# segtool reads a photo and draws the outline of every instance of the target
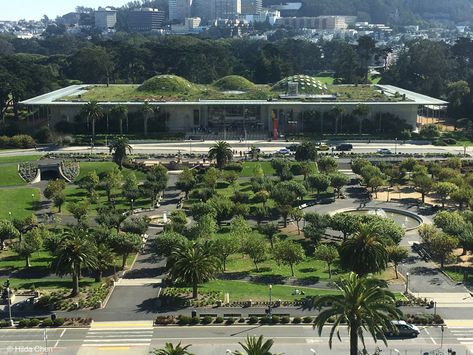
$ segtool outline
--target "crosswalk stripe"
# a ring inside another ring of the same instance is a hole
[[[140,335],[136,335],[132,337],[131,336],[127,337],[118,337],[115,335],[88,335],[87,334],[86,339],[99,338],[109,338],[126,339],[130,339],[143,338],[147,338],[152,337],[152,334],[144,334]]]
[[[127,347],[138,346],[149,346],[149,343],[110,343],[104,344],[106,343],[101,343],[99,344],[82,344],[83,347],[94,347],[98,348],[105,347],[124,347],[129,346]]]
[[[103,342],[105,343],[110,342],[114,342],[131,341],[139,343],[147,343],[151,342],[152,339],[150,338],[140,339],[134,338],[131,338],[127,339],[85,339],[84,342],[90,342],[88,343],[99,342]]]

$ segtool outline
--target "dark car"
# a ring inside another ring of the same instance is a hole
[[[344,143],[337,145],[336,148],[337,151],[351,151],[353,148],[352,144],[347,143]]]

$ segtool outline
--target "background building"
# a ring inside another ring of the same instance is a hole
[[[189,18],[191,15],[192,3],[194,2],[191,0],[169,0],[169,19],[172,21],[178,21],[182,22],[186,19],[184,18]]]
[[[103,30],[110,29],[114,28],[116,24],[117,20],[117,11],[110,8],[103,8],[99,7],[94,13],[95,17],[95,27],[96,27]]]
[[[241,0],[241,14],[244,15],[248,15],[259,14],[262,10],[262,0]]]
[[[238,17],[241,13],[241,0],[211,0],[211,19],[234,19]]]
[[[304,28],[326,30],[335,30],[346,29],[347,25],[343,16],[320,16],[316,17],[282,17],[276,20],[277,25],[289,27],[294,28]]]
[[[139,8],[141,9],[136,9],[130,12],[128,19],[128,27],[131,32],[148,32],[162,29],[165,18],[165,14],[164,11],[159,11],[158,9],[148,8]]]

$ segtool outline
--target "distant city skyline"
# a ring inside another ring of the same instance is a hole
[[[0,13],[0,21],[17,21],[22,19],[29,20],[39,20],[45,15],[53,19],[61,15],[74,11],[77,6],[93,7],[93,8],[109,6],[114,6],[119,7],[129,2],[129,0],[18,0],[14,1],[3,1]]]

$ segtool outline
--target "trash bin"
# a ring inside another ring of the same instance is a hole
[[[54,320],[52,321],[56,320],[57,316],[55,313],[52,313],[51,316],[51,320]]]
[[[196,310],[192,310],[191,313],[191,317],[193,318],[197,317],[197,311]]]

